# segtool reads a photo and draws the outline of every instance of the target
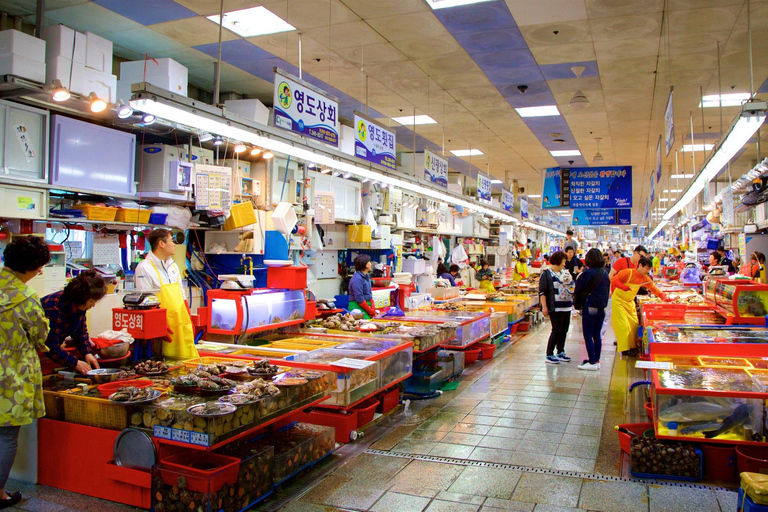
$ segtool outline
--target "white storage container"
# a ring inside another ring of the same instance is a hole
[[[53,58],[62,57],[84,66],[86,62],[86,35],[71,28],[64,25],[60,25],[46,26],[45,31],[46,50],[45,52],[46,62],[50,62]]]
[[[277,206],[272,214],[272,222],[276,230],[284,234],[290,234],[294,227],[296,226],[298,219],[293,206],[292,203],[284,202],[280,202]]]
[[[116,76],[109,73],[86,67],[85,70],[86,83],[85,88],[85,94],[89,94],[93,92],[101,99],[114,104],[117,100],[117,92],[116,87],[117,85]]]
[[[425,260],[421,259],[413,259],[407,258],[402,261],[402,268],[403,272],[407,272],[413,275],[420,275],[425,273],[426,267]]]
[[[120,80],[129,84],[146,82],[174,93],[187,96],[188,88],[188,71],[186,67],[172,59],[168,58],[154,59],[122,62],[120,66]]]
[[[87,94],[86,90],[87,86],[86,69],[85,64],[74,62],[64,57],[49,57],[46,63],[46,82],[50,83],[55,79],[59,79],[63,86],[68,88],[70,92],[83,95]]]
[[[48,213],[47,202],[47,195],[45,190],[5,185],[0,185],[0,217],[26,219],[45,219]]]
[[[44,63],[46,55],[46,42],[43,40],[13,29],[9,29],[0,31],[0,54],[14,54],[37,62]]]
[[[86,33],[86,67],[99,71],[111,74],[112,70],[113,48],[113,43],[109,40],[88,31]]]
[[[25,79],[41,83],[45,81],[46,75],[46,67],[45,62],[34,60],[19,54],[11,53],[2,53],[0,56],[0,75],[13,75]]]
[[[267,125],[269,120],[269,108],[267,107],[257,99],[243,99],[239,100],[229,100],[225,101],[225,106],[227,111],[249,120],[260,124]]]

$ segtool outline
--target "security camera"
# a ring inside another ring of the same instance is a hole
[[[570,165],[571,165],[576,161],[572,160],[570,160],[568,161]]]
[[[523,187],[519,187],[518,192],[518,193],[523,194],[525,193],[525,188]]]
[[[528,86],[526,85],[518,85],[517,87],[520,93],[523,94],[528,90]]]

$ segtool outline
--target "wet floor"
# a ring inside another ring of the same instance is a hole
[[[641,420],[644,388],[627,395],[629,385],[642,377],[627,359],[615,359],[615,349],[609,340],[601,358],[601,370],[595,372],[579,371],[577,366],[585,357],[578,318],[574,318],[565,348],[574,361],[555,365],[544,364],[548,325],[505,345],[493,360],[467,367],[456,391],[448,391],[435,400],[413,402],[406,412],[402,408],[367,430],[364,438],[339,450],[319,468],[256,509],[315,512],[339,510],[390,512],[564,511],[579,510],[630,512],[667,511],[736,512],[736,493],[722,488],[693,485],[676,486],[623,478],[627,464],[621,457],[613,424]],[[137,510],[40,486],[25,486],[22,490],[31,498],[12,510],[41,511],[97,510],[105,512]]]

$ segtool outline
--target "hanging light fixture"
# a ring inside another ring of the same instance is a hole
[[[224,144],[224,140],[223,138],[219,136],[215,136],[212,140],[212,144],[215,146],[220,146]]]
[[[263,159],[268,160],[274,158],[274,153],[270,151],[265,151],[262,156]]]
[[[570,107],[576,110],[580,110],[589,107],[590,103],[588,99],[580,89],[579,86],[580,77],[583,72],[586,68],[583,66],[575,66],[570,69],[576,75],[577,81],[577,89],[572,97],[569,102],[569,107]]]
[[[320,172],[322,173],[320,174],[328,174],[332,172],[332,170],[328,167],[323,167]]]
[[[90,105],[90,110],[94,113],[98,113],[102,112],[107,109],[108,105],[106,101],[98,97],[95,92],[91,92],[88,96],[88,101]]]
[[[199,136],[199,140],[201,143],[210,141],[214,138],[213,134],[212,134],[208,132],[201,132]]]
[[[597,151],[592,160],[593,163],[603,163],[605,159],[604,158],[602,154],[600,152],[600,141],[602,140],[599,136],[594,139],[596,141],[597,147]]]
[[[154,124],[156,120],[156,116],[152,114],[148,113],[144,113],[142,116],[142,123],[147,126]]]
[[[63,86],[62,82],[58,79],[54,79],[51,83],[48,89],[51,93],[52,100],[57,102],[61,102],[70,99],[71,95],[69,90]]]
[[[245,144],[239,143],[235,145],[233,149],[234,153],[239,154],[244,152],[247,150],[247,146],[246,148]]]
[[[253,147],[250,152],[250,155],[256,157],[254,156],[258,156],[261,152],[262,151],[261,149],[257,147]]]
[[[133,109],[129,106],[125,104],[121,99],[118,103],[113,106],[113,107],[119,119],[125,119],[133,115]]]

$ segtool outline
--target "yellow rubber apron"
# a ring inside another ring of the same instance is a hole
[[[493,281],[491,280],[482,280],[479,284],[479,289],[484,292],[487,293],[493,293],[497,291],[493,285]]]
[[[525,278],[525,274],[524,276],[526,270],[522,264],[516,263],[515,266],[513,274],[513,280],[516,281],[520,281]]]
[[[617,342],[617,351],[622,352],[635,348],[637,344],[637,333],[639,326],[634,300],[642,284],[628,284],[626,286],[630,287],[630,291],[626,291],[616,288],[613,293],[611,318]],[[632,280],[633,271],[631,271],[629,281]]]
[[[180,283],[163,284],[160,274],[154,263],[150,261],[156,273],[161,286],[157,296],[162,307],[166,310],[168,328],[173,332],[168,335],[172,343],[162,345],[163,356],[176,359],[185,359],[198,358],[199,354],[194,344],[194,330],[189,312],[185,303]]]

